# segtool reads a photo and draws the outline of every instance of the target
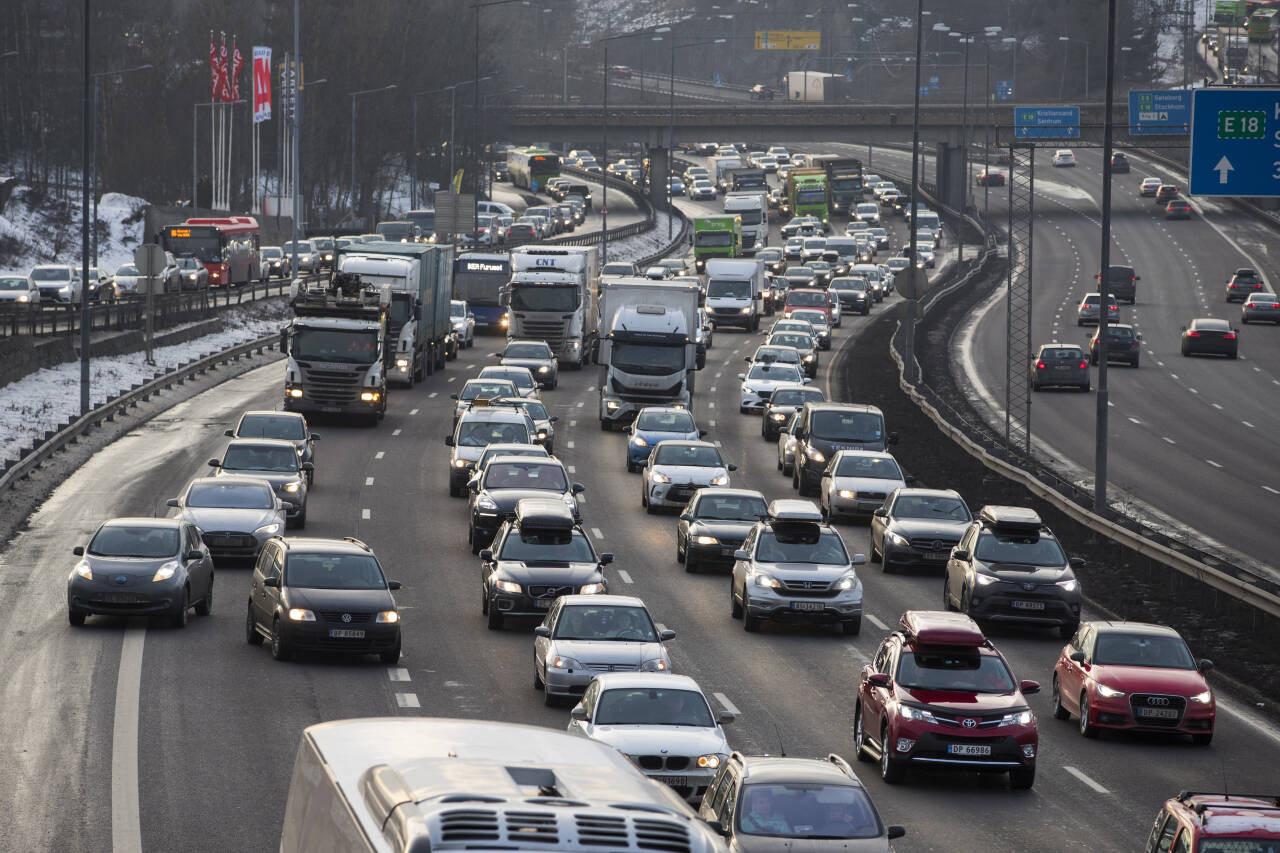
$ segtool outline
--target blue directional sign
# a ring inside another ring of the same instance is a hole
[[[1280,197],[1280,89],[1232,88],[1228,89],[1198,89],[1194,91],[1192,104],[1189,177],[1189,193],[1193,195]]]
[[[1023,107],[1019,106],[1014,108],[1015,124],[1015,139],[1055,139],[1080,138],[1080,110],[1078,106],[1064,107]]]
[[[1002,102],[1008,101],[1012,101],[1014,97],[1013,85],[1011,81],[996,81],[995,88],[995,100]]]
[[[1190,133],[1191,92],[1187,90],[1129,90],[1129,133],[1134,134],[1147,134],[1184,135]]]

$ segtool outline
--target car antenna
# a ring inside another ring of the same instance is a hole
[[[773,724],[777,738],[779,742],[780,757],[786,757],[785,747],[780,730],[775,720]]]

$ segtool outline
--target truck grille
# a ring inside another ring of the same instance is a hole
[[[560,809],[560,810],[505,809],[500,806],[495,808],[448,809],[433,817],[432,849],[465,849],[469,847],[562,850],[598,850],[604,848],[661,851],[665,853],[689,853],[691,846],[687,828],[676,821],[655,817],[642,817],[598,811]]]
[[[317,368],[301,361],[298,366],[301,372],[306,395],[313,402],[320,405],[339,406],[354,404],[358,401],[364,370],[346,370],[339,368]]]
[[[513,336],[538,340],[544,340],[558,357],[565,355],[566,321],[562,319],[558,320],[544,320],[526,319],[517,314],[515,320]]]

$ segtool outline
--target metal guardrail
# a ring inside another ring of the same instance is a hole
[[[645,218],[640,221],[608,229],[607,234],[610,241],[646,232],[654,227],[656,220],[655,211],[643,192],[629,182],[610,176],[562,166],[561,173],[596,182],[607,184],[609,188],[619,191],[631,198],[645,213]],[[596,231],[588,234],[555,238],[539,242],[543,244],[577,246],[596,245],[602,243],[606,232]]]
[[[238,361],[242,356],[269,349],[279,340],[278,335],[272,335],[218,352],[174,369],[116,397],[68,424],[25,453],[20,459],[7,461],[0,477],[0,491],[9,489],[19,480],[26,477],[56,452],[105,420],[109,420],[177,383],[181,384],[191,377],[202,374],[230,361]]]

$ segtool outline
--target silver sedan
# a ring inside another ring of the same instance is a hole
[[[253,562],[267,539],[284,533],[286,525],[286,505],[275,495],[270,483],[264,479],[238,476],[202,477],[193,480],[181,496],[167,502],[175,511],[173,515],[197,526],[201,532],[201,538],[217,562]]]

